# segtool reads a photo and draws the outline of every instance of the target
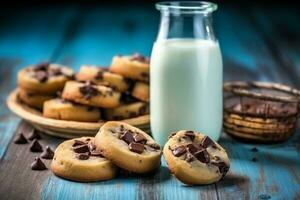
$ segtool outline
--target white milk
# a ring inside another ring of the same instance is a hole
[[[170,133],[183,129],[190,130],[199,131],[209,136],[216,141],[219,138],[222,126],[222,110],[223,112],[222,97],[223,71],[221,54],[218,43],[213,41],[194,39],[167,39],[169,40],[159,41],[154,44],[151,57],[150,67],[151,81],[150,79],[151,89],[151,130],[155,139],[162,145],[166,142]]]

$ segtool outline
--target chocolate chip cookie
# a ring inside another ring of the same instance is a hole
[[[43,112],[43,116],[50,118],[58,119],[63,120],[77,121],[86,122],[94,122],[99,121],[99,120],[101,116],[99,108],[92,107],[84,105],[77,104],[69,101],[57,98],[56,99],[52,99],[45,102],[44,105]]]
[[[42,63],[36,65],[27,67],[18,72],[18,85],[19,87],[29,91],[41,94],[48,94],[52,95],[59,91],[63,89],[65,82],[73,78],[74,74],[71,69],[62,65],[56,64]]]
[[[123,92],[124,92],[129,89],[130,85],[131,85],[131,81],[118,74],[112,73],[103,68],[98,67],[94,66],[81,66],[80,70],[76,76],[76,79],[80,81],[90,81],[96,84],[108,86],[118,91]]]
[[[137,128],[125,123],[119,122],[111,121],[106,123],[101,127],[99,131],[95,137],[95,145],[102,151],[103,155],[113,162],[113,163],[121,168],[125,169],[132,172],[139,173],[144,173],[152,171],[160,166],[161,151],[160,147],[148,134]]]
[[[133,102],[135,103],[126,104],[119,106],[115,108],[108,109],[104,109],[104,113],[105,119],[110,120],[120,120],[124,119],[131,118],[147,114],[149,114],[149,104],[148,104],[144,102]]]
[[[116,175],[117,169],[112,163],[112,162],[105,158],[99,150],[94,144],[94,138],[90,137],[84,137],[65,141],[59,145],[55,151],[54,157],[51,165],[51,169],[55,175],[67,179],[75,181],[86,182],[98,181],[112,179]]]
[[[29,106],[34,108],[42,110],[44,102],[53,98],[55,97],[53,95],[39,94],[32,92],[24,90],[26,89],[18,88],[18,97],[21,101]]]
[[[65,84],[65,86],[62,93],[62,98],[65,99],[78,103],[86,105],[98,107],[109,108],[117,107],[120,103],[120,101],[121,93],[113,90],[113,89],[109,87],[91,84],[90,82],[82,83],[83,82],[69,81]]]
[[[182,182],[188,185],[209,184],[219,181],[223,177],[225,176],[228,171],[230,166],[228,157],[226,151],[222,147],[207,136],[197,132],[183,130],[176,133],[172,134],[167,142],[164,147],[163,152],[164,157],[167,163],[170,170],[174,175],[177,178]]]
[[[127,78],[148,82],[149,82],[149,73],[150,69],[149,64],[149,59],[139,54],[133,54],[135,55],[127,56],[115,56],[112,61],[110,68],[110,71],[121,75]]]

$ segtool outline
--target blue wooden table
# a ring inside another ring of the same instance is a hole
[[[30,170],[30,164],[38,154],[29,153],[28,146],[17,145],[13,144],[12,139],[17,132],[29,133],[32,127],[11,113],[5,105],[5,100],[9,92],[16,87],[16,74],[18,70],[27,65],[45,60],[66,64],[78,69],[81,64],[90,64],[109,65],[113,55],[140,52],[149,56],[158,28],[159,14],[152,5],[136,5],[128,7],[113,5],[96,6],[78,5],[74,4],[61,6],[10,8],[1,7],[0,16],[0,136],[0,199],[140,199],[251,199],[300,199],[300,135],[299,128],[290,140],[284,143],[269,145],[248,144],[239,142],[223,134],[219,142],[226,148],[231,160],[231,166],[229,174],[221,181],[215,184],[205,186],[187,187],[171,176],[163,159],[161,170],[151,176],[142,177],[125,174],[120,174],[115,180],[93,183],[77,183],[58,178],[52,174],[50,170],[39,172]],[[224,80],[251,80],[272,81],[284,83],[300,88],[300,18],[299,11],[296,7],[272,6],[245,6],[221,5],[215,16],[215,26],[222,50],[224,61]],[[55,148],[62,139],[54,138],[44,135],[40,143]],[[250,151],[254,146],[258,148],[258,152]],[[252,162],[253,158],[257,158],[257,162]]]

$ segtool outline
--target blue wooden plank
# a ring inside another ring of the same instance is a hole
[[[74,8],[63,10],[55,8],[43,10],[34,11],[30,10],[25,10],[15,13],[15,15],[5,18],[4,22],[5,26],[0,27],[1,38],[0,36],[0,71],[3,76],[0,89],[1,93],[0,100],[0,127],[3,131],[0,135],[0,158],[2,158],[10,142],[19,119],[8,110],[5,104],[7,95],[16,87],[16,75],[18,70],[27,65],[50,59],[51,55],[59,43],[61,39],[66,23],[74,13]]]
[[[80,23],[79,22],[80,27],[76,36],[73,41],[71,40],[64,44],[64,51],[60,54],[59,61],[64,62],[70,61],[75,68],[79,68],[83,64],[97,64],[106,66],[110,65],[112,57],[117,54],[130,54],[135,52],[139,52],[149,56],[151,52],[152,45],[157,33],[159,18],[159,13],[155,10],[153,6],[148,7],[138,6],[122,7],[102,6],[100,7],[87,7],[83,12]]]

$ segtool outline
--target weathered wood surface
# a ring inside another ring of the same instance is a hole
[[[241,143],[232,139],[224,134],[220,142],[227,150],[231,159],[231,166],[230,173],[219,183],[207,186],[187,187],[183,186],[174,178],[170,174],[164,162],[160,170],[154,176],[144,177],[139,177],[122,174],[115,179],[110,181],[84,184],[67,181],[56,177],[48,170],[40,172],[30,170],[30,164],[38,154],[29,153],[28,149],[29,145],[15,145],[11,141],[15,133],[22,132],[28,135],[32,128],[27,123],[23,122],[9,112],[4,103],[6,96],[15,86],[15,78],[17,70],[28,64],[44,60],[68,64],[77,69],[82,64],[92,64],[109,65],[111,57],[116,54],[139,52],[150,55],[152,43],[156,36],[159,16],[152,5],[128,7],[105,6],[101,7],[93,6],[89,7],[76,5],[70,6],[20,10],[14,11],[15,15],[9,15],[9,9],[0,13],[0,73],[2,77],[0,81],[0,159],[0,199],[182,199],[300,199],[300,135],[299,130],[288,142],[272,145],[258,145]],[[224,61],[224,80],[254,80],[275,81],[289,84],[300,88],[300,59],[299,55],[300,39],[299,16],[297,8],[267,7],[234,7],[221,5],[215,17],[215,26],[222,50]],[[40,143],[55,148],[61,139],[51,137],[44,135]],[[260,152],[254,153],[249,150],[256,145]],[[252,157],[257,157],[257,162],[251,162]]]

